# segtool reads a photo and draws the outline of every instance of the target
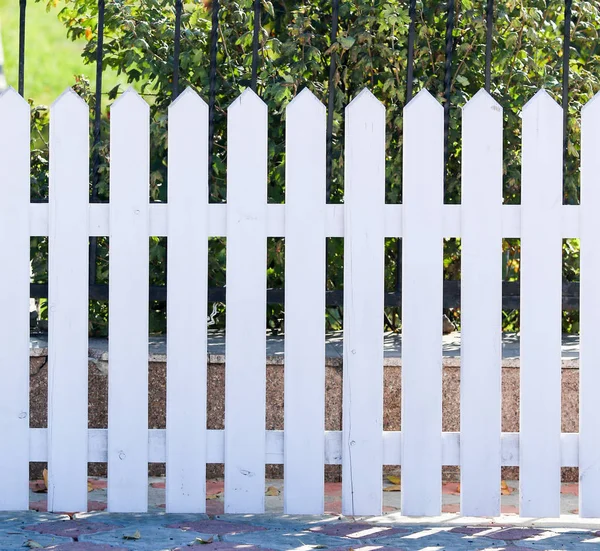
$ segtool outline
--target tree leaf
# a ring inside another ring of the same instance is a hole
[[[141,537],[140,531],[138,530],[136,530],[134,534],[130,535],[127,534],[123,535],[123,539],[126,540],[139,540]]]
[[[342,37],[338,38],[338,41],[344,50],[348,50],[355,44],[356,40],[354,37]]]

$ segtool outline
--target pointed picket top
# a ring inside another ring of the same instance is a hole
[[[367,106],[370,104],[374,106],[376,105],[385,112],[385,107],[372,93],[368,88],[363,88],[359,94],[350,102],[346,108],[348,112],[357,108],[364,105]]]
[[[310,104],[318,105],[321,110],[325,110],[325,106],[323,104],[314,94],[308,87],[305,87],[296,95],[286,107],[286,111],[306,109],[311,109]]]
[[[50,106],[51,111],[55,111],[57,108],[68,108],[72,105],[74,109],[82,108],[89,109],[87,103],[70,87],[66,88]]]
[[[8,109],[8,110],[21,108],[25,108],[29,111],[30,108],[28,103],[13,87],[9,87],[1,92],[0,93],[0,109]]]
[[[502,108],[499,103],[495,100],[491,94],[482,88],[462,107],[463,113],[469,109],[475,109],[480,105],[482,109],[487,107],[493,110],[502,113]]]
[[[561,107],[552,97],[545,89],[540,89],[524,106],[521,113],[521,117],[523,118],[528,110],[531,110],[532,107],[536,107],[539,109],[555,110],[558,112],[562,111]]]
[[[207,110],[208,106],[202,98],[193,88],[189,86],[170,104],[168,109],[169,113],[179,110],[188,109],[198,109]]]
[[[424,106],[428,104],[434,105],[441,111],[443,111],[443,107],[441,103],[430,93],[424,88],[423,88],[411,99],[409,103],[405,105],[403,111],[405,111],[416,106]]]
[[[143,107],[149,111],[149,105],[133,87],[129,87],[110,107],[111,112],[123,109],[135,109],[138,105]]]
[[[597,99],[600,97],[600,92],[597,92],[581,109],[582,114],[589,112],[588,116],[598,116],[597,113],[600,108],[600,100]]]
[[[248,106],[260,106],[266,110],[267,106],[265,102],[250,88],[247,88],[229,105],[228,110],[229,111],[244,107],[249,108]]]

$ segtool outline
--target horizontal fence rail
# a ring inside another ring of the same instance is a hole
[[[265,103],[249,88],[228,109],[228,204],[209,204],[210,106],[189,88],[169,106],[169,196],[166,204],[149,204],[149,105],[130,89],[111,108],[110,204],[89,203],[89,122],[86,104],[69,90],[54,103],[51,111],[49,204],[31,204],[29,197],[29,105],[12,89],[0,96],[0,160],[6,172],[0,189],[9,200],[0,204],[0,240],[10,259],[0,273],[0,429],[6,443],[0,457],[0,489],[0,509],[27,508],[29,460],[49,461],[49,510],[85,510],[87,463],[108,462],[108,510],[135,513],[147,510],[147,463],[167,462],[167,512],[205,512],[205,465],[214,461],[225,465],[225,512],[264,513],[265,464],[284,464],[286,513],[322,514],[325,464],[341,464],[343,514],[378,515],[382,510],[382,466],[402,465],[402,514],[432,516],[441,514],[441,475],[444,464],[461,467],[461,514],[492,517],[500,513],[500,466],[520,466],[520,514],[532,517],[559,515],[561,466],[580,467],[581,516],[600,517],[600,457],[596,335],[600,330],[599,192],[600,102],[592,99],[582,113],[582,205],[562,205],[562,110],[544,90],[537,93],[523,111],[522,205],[502,205],[503,109],[482,89],[463,109],[462,205],[444,205],[444,107],[426,91],[419,92],[403,111],[403,205],[385,204],[385,108],[367,89],[346,108],[344,204],[326,204],[327,114],[324,106],[306,89],[286,109],[286,204],[267,204],[268,113]],[[87,321],[89,237],[110,238],[108,429],[87,429]],[[210,296],[206,261],[209,236],[227,237],[225,430],[206,430],[206,323],[198,325],[193,310],[205,312]],[[29,429],[29,236],[49,236],[49,413],[47,429]],[[167,430],[148,430],[148,236],[168,237]],[[562,239],[581,238],[581,433],[561,435],[561,293],[576,300],[577,286],[562,283]],[[265,337],[267,238],[286,238],[286,289],[271,292],[286,304],[284,431],[265,431],[266,392]],[[501,315],[504,298],[516,298],[517,286],[501,282],[501,238],[521,238],[521,359],[520,434],[501,432]],[[462,238],[462,281],[446,284],[462,300],[461,373],[461,433],[442,433],[442,378],[443,238]],[[344,302],[343,419],[341,432],[324,431],[325,381],[324,308],[329,296]],[[391,302],[403,306],[401,432],[383,431],[383,307]],[[344,238],[344,291],[325,294],[325,237]],[[403,272],[401,294],[385,293],[384,240],[387,236],[402,238]],[[189,322],[197,323],[199,353],[189,362]],[[200,281],[192,310],[186,291],[191,270]]]

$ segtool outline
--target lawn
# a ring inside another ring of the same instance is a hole
[[[27,1],[26,31],[26,42],[24,94],[26,98],[32,98],[36,104],[50,104],[67,87],[74,83],[74,75],[85,74],[95,86],[95,66],[84,64],[80,56],[84,42],[80,41],[74,42],[67,38],[66,29],[57,17],[58,9],[54,8],[50,12],[46,12],[46,1],[38,2],[31,0]],[[5,71],[8,84],[16,89],[18,84],[19,0],[0,0],[0,21],[5,58]],[[110,71],[105,71],[103,82],[103,90],[108,91],[119,82],[125,83],[125,78]]]

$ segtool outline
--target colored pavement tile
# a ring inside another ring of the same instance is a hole
[[[390,526],[364,523],[349,522],[351,523],[339,523],[329,524],[313,527],[309,529],[312,532],[332,536],[344,537],[362,540],[368,540],[400,534],[405,534],[410,531],[405,528],[394,528]]]
[[[70,537],[76,539],[83,535],[118,529],[119,526],[112,524],[106,524],[98,522],[88,522],[84,520],[70,520],[66,521],[59,521],[47,522],[23,527],[24,530],[34,531],[39,533],[59,536]]]
[[[212,520],[199,520],[201,521],[179,523],[167,525],[167,528],[176,528],[181,530],[197,532],[199,533],[216,535],[220,536],[228,534],[237,534],[258,531],[263,531],[267,528],[259,526],[254,526],[249,524],[226,522],[228,521]]]

